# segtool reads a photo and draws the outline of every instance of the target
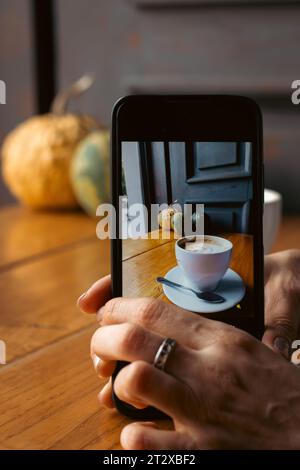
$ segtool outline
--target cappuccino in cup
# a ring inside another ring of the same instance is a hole
[[[175,245],[175,252],[177,261],[179,266],[183,271],[189,285],[199,291],[212,291],[216,289],[220,281],[223,277],[229,266],[232,252],[232,244],[229,240],[215,236],[206,235],[202,236],[194,236],[184,237],[178,240]]]
[[[224,251],[224,246],[216,240],[214,240],[206,236],[200,237],[196,237],[195,235],[195,237],[187,239],[183,239],[181,246],[187,251],[191,251],[200,253],[218,253]]]

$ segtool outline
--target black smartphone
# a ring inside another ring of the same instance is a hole
[[[149,96],[126,96],[115,104],[112,117],[112,200],[116,212],[115,237],[112,241],[112,284],[113,296],[137,297],[142,296],[156,297],[207,317],[229,323],[260,338],[263,332],[264,320],[263,253],[262,223],[264,182],[263,177],[262,118],[258,105],[247,97],[218,95],[153,95]],[[149,419],[162,416],[160,412],[151,408],[139,410],[123,402],[114,394],[114,400],[119,411],[134,418]],[[171,285],[170,281],[192,289],[201,295]],[[219,302],[204,301],[201,296],[208,294]],[[126,363],[118,362],[114,377]]]

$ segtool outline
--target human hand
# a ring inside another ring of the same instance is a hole
[[[272,349],[287,358],[289,357],[291,343],[300,336],[299,325],[300,327],[300,250],[289,250],[265,256],[265,322],[266,328],[262,341]],[[98,281],[84,294],[78,300],[79,307],[86,313],[96,313],[105,302],[110,298],[111,294],[110,275]]]
[[[294,250],[270,255],[265,258],[266,315],[266,332],[262,340],[276,351],[286,354],[287,349],[284,342],[278,345],[277,341],[273,344],[276,337],[282,338],[290,342],[297,337],[297,330],[299,323],[299,255],[300,251]],[[93,285],[85,296],[79,299],[79,305],[81,309],[88,313],[95,313],[110,297],[110,277],[108,276]],[[101,361],[97,356],[93,354],[94,363],[100,375],[107,376],[111,374],[115,366],[115,361]],[[113,406],[111,398],[111,384],[109,383],[104,388],[100,395],[101,402],[108,406]],[[284,345],[283,352],[281,346]],[[140,402],[139,406],[143,406]]]
[[[265,332],[262,341],[276,352],[278,352],[289,359],[290,347],[292,342],[299,337],[300,315],[300,250],[289,250],[265,256]]]
[[[150,405],[163,411],[173,419],[175,431],[158,430],[153,423],[133,423],[123,429],[120,442],[127,449],[261,449],[300,448],[298,428],[299,424],[300,371],[248,334],[228,325],[202,318],[197,315],[156,299],[125,299],[119,298],[108,301],[97,316],[102,325],[92,337],[91,352],[104,361],[97,371],[103,376],[111,376],[115,360],[123,360],[131,363],[120,371],[114,383],[115,392],[120,399],[140,408]],[[178,344],[169,357],[165,372],[158,370],[151,364],[162,341],[167,336],[176,339]]]

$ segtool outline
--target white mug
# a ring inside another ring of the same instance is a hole
[[[265,255],[271,251],[272,246],[276,239],[278,232],[279,226],[281,221],[282,209],[282,199],[281,194],[273,190],[265,189],[264,192],[264,203],[263,226],[263,235],[264,249]]]
[[[205,239],[213,241],[218,245],[222,247],[221,251],[214,252],[192,251],[188,251],[181,246],[184,242],[195,238],[195,236],[184,237],[176,241],[175,248],[175,253],[178,265],[182,270],[190,286],[200,291],[214,291],[228,268],[230,262],[232,251],[232,244],[230,241],[220,237],[205,235]],[[198,236],[199,240],[203,240],[203,236]]]

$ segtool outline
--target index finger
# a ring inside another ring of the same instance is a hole
[[[81,295],[77,301],[78,307],[85,313],[95,313],[110,299],[112,295],[111,290],[111,276],[107,275],[94,283],[85,293]]]
[[[227,328],[222,323],[206,319],[197,314],[188,311],[174,305],[171,305],[161,300],[153,298],[114,298],[109,301],[100,310],[97,315],[97,319],[103,325],[109,325],[129,322],[137,324],[158,334],[176,339],[183,344],[193,349],[198,349],[200,343],[205,344],[213,339],[215,340],[220,328]]]

